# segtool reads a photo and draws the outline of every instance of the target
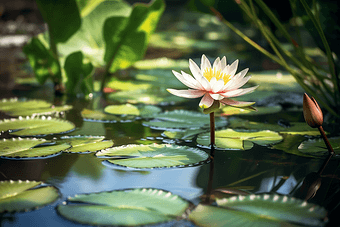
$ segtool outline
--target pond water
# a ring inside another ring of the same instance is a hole
[[[68,198],[80,194],[135,188],[154,188],[169,191],[191,202],[196,205],[201,201],[200,197],[206,192],[209,176],[209,163],[191,167],[179,168],[170,168],[133,170],[122,167],[110,165],[92,153],[79,154],[71,153],[64,153],[51,158],[31,160],[16,160],[0,159],[0,180],[30,180],[43,181],[58,188],[61,197],[55,202],[35,211],[23,213],[3,214],[1,221],[1,226],[83,226],[67,220],[60,216],[56,210],[56,205],[60,204]],[[233,150],[217,149],[215,156],[215,171],[213,181],[213,188],[231,186],[237,186],[241,189],[246,189],[252,193],[276,193],[298,197],[300,187],[305,176],[312,172],[317,172],[323,162],[323,159],[304,158],[265,146],[255,145],[251,150]],[[76,99],[65,102],[74,106],[71,111],[67,111],[63,117],[76,125],[76,129],[65,135],[81,135],[104,136],[106,140],[114,140],[114,146],[130,144],[171,143],[193,147],[197,147],[197,143],[190,141],[176,140],[167,138],[162,134],[165,130],[155,130],[143,125],[143,118],[124,122],[106,123],[91,121],[82,118],[81,111],[85,108],[92,108],[96,102],[96,108],[101,109],[110,103],[99,97],[95,97],[93,100],[87,101]],[[279,122],[292,122],[303,121],[302,111],[281,111],[280,113],[267,115],[242,117],[251,121],[264,122],[275,124]],[[329,205],[334,185],[331,178],[325,178],[320,189],[312,202],[325,206]],[[197,100],[187,102],[180,106],[161,106],[163,111],[178,108],[193,110]],[[324,175],[336,175],[338,170],[338,161],[332,160],[326,168]],[[158,226],[196,226],[188,221],[181,221],[162,224]],[[59,138],[65,134],[49,135],[45,138]],[[209,154],[209,149],[199,148],[204,150]],[[39,93],[38,89],[35,94]]]

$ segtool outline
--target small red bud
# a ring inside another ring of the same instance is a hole
[[[323,122],[323,114],[321,109],[316,101],[312,96],[311,100],[305,92],[303,99],[303,111],[304,117],[306,122],[310,127],[315,128],[322,126]]]

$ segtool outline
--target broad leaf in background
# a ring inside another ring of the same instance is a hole
[[[328,156],[329,152],[326,147],[325,143],[323,139],[319,138],[320,139],[309,139],[305,141],[304,141],[298,146],[298,150],[304,154],[319,157],[323,157]],[[334,157],[338,157],[340,153],[340,137],[330,137],[328,139],[335,153]]]
[[[9,131],[13,135],[23,136],[42,135],[46,135],[50,134],[61,133],[73,130],[76,126],[71,122],[55,118],[47,117],[42,116],[41,118],[30,118],[30,117],[15,119],[5,119],[0,121],[0,131]]]
[[[57,59],[53,57],[52,52],[48,51],[48,46],[39,39],[34,36],[29,43],[24,46],[23,51],[26,55],[34,72],[37,79],[39,83],[43,84],[50,77],[54,77],[61,81],[61,70]]]
[[[126,68],[142,58],[146,49],[150,36],[154,31],[159,20],[165,8],[165,4],[163,0],[155,0],[147,5],[138,3],[134,5],[133,9],[129,18],[128,19],[119,17],[106,20],[104,27],[104,39],[106,43],[106,46],[104,59],[106,63],[110,68],[110,72],[114,72],[120,69]],[[119,22],[119,28],[117,25]]]
[[[70,220],[91,225],[138,226],[143,225],[154,224],[173,220],[182,215],[188,207],[189,203],[178,196],[168,192],[156,189],[133,189],[129,190],[105,192],[88,194],[77,195],[68,199],[68,204],[62,204],[57,207],[58,212],[64,217]]]
[[[42,16],[44,20],[48,25],[49,33],[52,37],[55,43],[65,42],[80,28],[81,24],[81,20],[77,4],[76,4],[75,0],[60,0],[56,1],[44,0],[36,0],[39,9]]]
[[[207,153],[201,150],[187,147],[185,146],[177,146],[168,144],[164,144],[138,145],[131,144],[126,146],[115,147],[100,151],[96,153],[96,156],[102,158],[117,158],[108,160],[110,163],[127,167],[134,168],[155,168],[174,167],[179,166],[183,167],[185,166],[197,164],[200,162],[206,161],[209,157]]]
[[[0,213],[7,212],[11,212],[28,211],[34,209],[36,209],[49,204],[55,201],[59,196],[58,190],[54,187],[50,186],[46,186],[38,187],[44,182],[28,181],[11,181],[0,181]]]
[[[55,145],[50,145],[51,141],[46,141],[45,139],[29,138],[23,138],[25,139],[19,138],[8,139],[0,140],[0,156],[8,158],[19,158],[30,159],[39,157],[40,158],[42,157],[47,158],[53,155],[54,156],[71,147],[72,146],[66,143]],[[45,146],[34,147],[45,143],[50,143]]]
[[[141,116],[147,118],[153,117],[153,113],[154,114],[161,112],[161,108],[157,107],[158,106],[145,105],[141,105],[137,106],[129,104],[124,104],[120,105],[110,105],[105,107],[104,112],[111,114],[120,115],[128,115]]]
[[[82,93],[86,95],[92,92],[93,92],[93,77],[92,79],[93,65],[90,63],[92,62],[84,63],[83,55],[81,51],[78,51],[68,55],[65,61],[64,67],[67,79],[66,83],[65,83],[67,91],[70,94],[77,94]]]
[[[104,140],[105,136],[82,136],[78,135],[78,136],[62,136],[60,142],[70,144],[72,147],[66,150],[66,152],[75,153],[83,153],[94,152],[111,147],[114,144],[112,140]]]

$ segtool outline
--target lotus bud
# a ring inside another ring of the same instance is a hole
[[[306,93],[305,92],[303,99],[303,111],[304,117],[306,122],[310,127],[315,128],[322,126],[323,122],[323,114],[321,109],[316,101],[313,97],[311,98],[310,99]]]

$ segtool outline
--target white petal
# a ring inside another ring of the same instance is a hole
[[[221,64],[220,59],[221,58],[217,57],[213,64],[213,70],[216,71],[221,70]]]
[[[226,97],[224,97],[219,94],[209,93],[210,96],[215,100],[220,100],[224,98]]]
[[[204,88],[199,81],[198,81],[189,74],[188,74],[183,71],[181,71],[181,73],[186,80],[195,86],[194,89],[204,90]]]
[[[227,73],[232,76],[234,76],[237,70],[238,64],[238,62],[240,61],[236,60],[230,65],[229,71],[228,69],[229,72]]]
[[[210,107],[213,103],[214,101],[213,97],[212,99],[208,93],[206,93],[201,100],[199,104],[199,105],[201,108],[205,108],[205,109]]]
[[[222,90],[224,91],[227,90],[232,90],[240,87],[242,86],[235,86],[236,83],[236,85],[240,82],[237,80],[243,81],[243,77],[245,76],[249,69],[247,68],[243,70],[237,74],[235,76],[231,77],[230,81],[228,81],[225,85]]]
[[[217,81],[216,77],[212,77],[212,79],[210,81],[210,85],[211,89],[212,89]]]
[[[255,86],[250,88],[240,89],[234,90],[223,93],[221,93],[221,95],[227,98],[230,97],[235,97],[246,94],[247,93],[249,93],[255,90],[258,86]]]
[[[174,95],[181,97],[188,98],[197,98],[202,96],[206,92],[199,90],[190,90],[192,89],[185,90],[169,89],[167,89],[167,91]]]
[[[196,63],[191,59],[189,59],[189,66],[190,70],[195,78],[196,78],[197,81],[200,81],[201,76],[202,78],[202,73],[200,69]]]
[[[251,77],[252,76],[249,76],[245,77],[232,84],[228,89],[231,90],[237,89],[241,87],[248,82]]]
[[[226,57],[224,56],[221,60],[221,71],[223,71],[227,64]]]
[[[201,60],[201,72],[203,73],[206,68],[211,68],[211,65],[207,57],[203,54]]]
[[[202,76],[201,80],[199,81],[200,83],[203,87],[205,91],[211,91],[211,88],[210,83],[206,78]]]
[[[191,88],[195,89],[199,89],[201,88],[197,86],[198,83],[197,82],[194,78],[189,75],[190,77],[185,76],[173,70],[172,71],[173,73],[179,81],[180,81],[185,85]]]
[[[212,86],[212,92],[216,93],[220,91],[222,91],[220,90],[224,87],[224,83],[223,79],[218,80],[214,85],[210,85]]]
[[[232,78],[239,79],[243,78],[247,73],[249,69],[250,68],[247,68],[243,70],[231,78],[232,80]]]

